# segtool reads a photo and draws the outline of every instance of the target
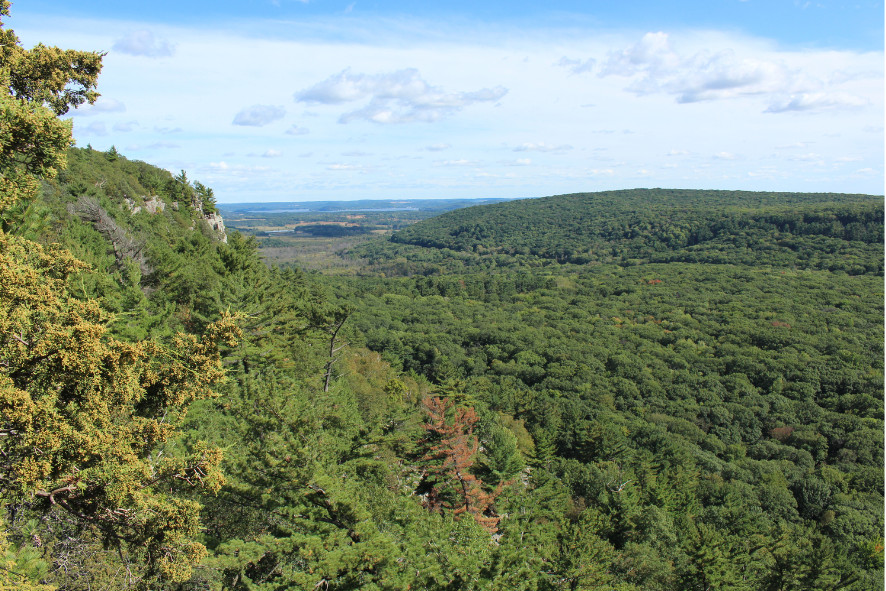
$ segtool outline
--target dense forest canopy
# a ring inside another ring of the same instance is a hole
[[[883,588],[883,197],[859,195],[639,190],[561,196],[456,210],[351,248],[348,272],[330,275],[265,264],[257,238],[224,230],[209,186],[109,151],[69,148],[70,130],[55,114],[92,99],[101,56],[47,52],[76,91],[44,84],[8,30],[2,64],[12,75],[1,100],[0,175],[0,589],[127,589],[208,590],[363,589],[869,590]]]
[[[809,257],[812,251],[849,246],[875,255],[882,240],[882,198],[867,195],[809,194],[651,189],[632,190],[568,195],[505,203],[483,208],[453,211],[405,229],[394,235],[393,240],[399,243],[469,252],[527,255],[570,263],[620,262],[641,259],[659,260],[677,250],[684,251],[680,257],[705,257],[718,248],[741,246],[755,250],[764,264],[771,255],[768,248],[754,248],[766,240],[777,250],[798,252],[797,257]],[[854,274],[865,269],[846,269]]]

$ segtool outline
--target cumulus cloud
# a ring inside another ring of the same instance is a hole
[[[706,51],[685,54],[675,50],[667,33],[660,32],[645,34],[640,41],[622,50],[609,53],[599,72],[599,76],[621,76],[633,79],[626,89],[638,95],[661,93],[673,95],[678,103],[691,103],[760,95],[770,97],[770,104],[766,112],[808,111],[829,108],[855,107],[867,104],[863,99],[847,93],[822,91],[828,86],[843,82],[838,71],[831,77],[820,77],[796,67],[791,67],[781,60],[739,55],[731,49],[714,52]]]
[[[361,108],[345,113],[340,117],[339,122],[346,123],[357,120],[364,120],[383,124],[412,122],[416,121],[433,122],[454,114],[472,104],[482,102],[494,102],[502,98],[508,91],[504,87],[486,88],[470,92],[447,92],[426,82],[416,69],[407,69],[385,74],[361,74],[347,69],[294,95],[295,101],[313,104],[338,105],[357,102],[365,102]]]
[[[623,50],[610,52],[602,67],[601,76],[611,75],[632,76],[638,73],[644,73],[662,71],[672,71],[678,68],[682,60],[671,47],[669,36],[661,31],[656,33],[648,33],[637,43]]]
[[[677,101],[683,103],[729,98],[745,95],[777,92],[785,90],[797,77],[797,73],[778,63],[764,60],[738,57],[731,49],[715,53],[701,52],[686,56],[680,54],[672,47],[669,36],[664,32],[647,33],[638,43],[620,51],[610,53],[601,71],[600,76],[614,76],[637,77],[627,89],[638,94],[648,94],[660,92],[676,95]]]
[[[309,133],[309,129],[293,124],[289,129],[287,129],[285,133],[288,135],[298,136],[301,135],[305,135]]]
[[[266,125],[283,118],[286,113],[285,108],[280,106],[262,105],[254,105],[241,110],[232,121],[233,125],[258,127]]]
[[[282,156],[282,152],[278,150],[274,149],[267,149],[261,156],[264,158],[273,158]]]
[[[172,56],[174,52],[174,46],[168,42],[157,37],[150,30],[138,30],[128,34],[114,43],[112,50],[131,55],[150,57],[165,57]]]
[[[518,152],[532,151],[547,152],[562,152],[574,149],[571,145],[549,145],[542,142],[540,143],[525,143],[517,147],[513,148],[513,151]]]

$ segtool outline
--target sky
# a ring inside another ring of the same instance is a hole
[[[128,158],[145,161],[213,187],[219,203],[410,198],[518,198],[603,190],[649,187],[884,194],[884,2],[813,0],[466,1],[430,2],[303,0],[178,1],[18,0],[3,25],[16,31],[25,48],[38,44],[106,52],[97,103],[71,112],[77,146],[106,150],[112,146]]]

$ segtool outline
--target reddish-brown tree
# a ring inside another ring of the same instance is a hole
[[[492,491],[486,490],[482,481],[471,473],[479,447],[479,441],[473,430],[479,418],[473,408],[457,408],[451,413],[452,403],[448,398],[428,397],[422,401],[429,420],[424,425],[426,435],[422,442],[427,450],[421,459],[425,466],[424,483],[430,487],[425,500],[425,507],[438,512],[450,511],[457,518],[467,513],[490,532],[496,531],[500,518],[495,515],[493,506],[496,498],[501,491],[501,486]],[[448,414],[453,414],[451,422],[446,419]]]

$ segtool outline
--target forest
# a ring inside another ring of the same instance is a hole
[[[224,229],[211,187],[110,150],[72,147],[70,125],[58,116],[94,99],[102,54],[21,47],[12,31],[4,29],[0,133],[0,590],[469,590],[867,590],[884,588],[883,196],[637,189],[520,200],[457,209],[351,242],[314,260],[342,262],[306,268],[293,259],[275,264],[265,237]]]

